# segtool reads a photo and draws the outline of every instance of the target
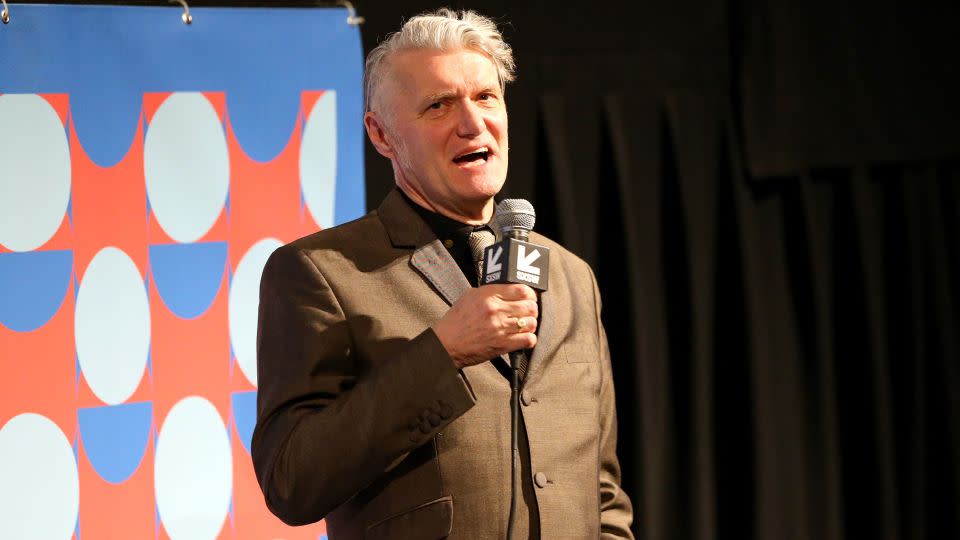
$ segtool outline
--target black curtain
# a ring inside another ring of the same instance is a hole
[[[899,539],[960,538],[960,243],[960,118],[955,9],[923,4],[728,0],[614,2],[576,6],[538,0],[517,5],[494,1],[468,6],[499,19],[517,54],[519,79],[506,93],[510,114],[511,170],[504,196],[529,198],[538,210],[538,228],[587,260],[598,274],[615,370],[623,483],[634,500],[639,539]],[[403,0],[387,6],[358,1],[366,50],[408,17],[439,4]],[[368,202],[374,208],[393,182],[387,162],[367,148]]]

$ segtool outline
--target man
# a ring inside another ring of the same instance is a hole
[[[472,12],[441,11],[412,18],[367,56],[365,129],[376,149],[392,162],[397,187],[373,213],[353,222],[320,232],[278,249],[264,267],[258,345],[258,420],[253,439],[253,461],[269,508],[288,524],[305,524],[326,517],[330,539],[504,538],[510,502],[510,389],[504,353],[533,348],[523,385],[518,508],[514,538],[630,538],[631,504],[619,486],[613,385],[605,335],[599,320],[600,302],[593,275],[585,263],[548,239],[533,233],[531,241],[551,248],[550,285],[538,304],[534,291],[523,285],[477,286],[468,237],[488,224],[507,172],[507,118],[503,86],[513,78],[512,52],[491,21]]]

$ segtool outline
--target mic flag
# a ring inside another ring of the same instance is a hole
[[[544,291],[548,289],[549,267],[549,249],[545,247],[506,236],[502,241],[494,244],[486,248],[484,258],[484,274],[481,284],[504,283],[522,283],[538,290]]]
[[[528,242],[529,233],[534,223],[534,212],[532,206],[525,200],[506,199],[498,205],[496,219],[498,227],[502,233],[502,240],[486,248],[484,254],[484,270],[480,284],[507,283],[520,283],[541,291],[547,290],[549,278],[549,248]]]

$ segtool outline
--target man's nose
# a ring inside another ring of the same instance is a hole
[[[459,109],[458,128],[458,135],[465,138],[472,138],[482,133],[485,129],[484,115],[482,110],[476,105],[468,101]]]

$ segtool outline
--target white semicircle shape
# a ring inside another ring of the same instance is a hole
[[[328,89],[315,103],[307,119],[301,143],[299,160],[301,188],[306,205],[317,224],[322,228],[328,228],[334,226],[335,192],[337,169],[337,109],[336,92]]]
[[[0,538],[34,539],[69,539],[73,535],[78,516],[80,495],[78,469],[73,449],[64,433],[53,421],[39,414],[25,413],[13,418],[0,428],[0,520]]]
[[[151,208],[163,230],[174,240],[181,243],[190,243],[199,240],[214,224],[224,208],[229,185],[230,165],[224,130],[216,111],[208,99],[200,93],[172,93],[160,106],[154,114],[148,126],[144,144],[144,171],[147,193]]]
[[[90,262],[80,282],[76,303],[74,320],[76,349],[81,371],[94,394],[109,405],[121,404],[130,397],[138,386],[145,370],[150,347],[151,325],[149,303],[143,278],[135,264],[126,253],[114,247],[107,247],[100,250]]]
[[[64,125],[54,108],[42,97],[32,94],[2,94],[0,98],[0,165],[0,243],[12,251],[29,251],[42,246],[55,234],[64,218],[69,201],[71,188],[70,152]]]
[[[222,529],[229,511],[232,491],[232,455],[226,426],[216,408],[205,398],[190,395],[176,403],[164,419],[157,441],[154,468],[155,493],[160,520],[171,540],[204,540],[216,538]]]
[[[274,250],[281,246],[282,242],[273,238],[265,238],[257,242],[246,251],[234,273],[230,287],[228,313],[230,338],[234,353],[241,371],[251,384],[257,386],[256,349],[256,341],[259,301],[260,281],[265,263]]]

